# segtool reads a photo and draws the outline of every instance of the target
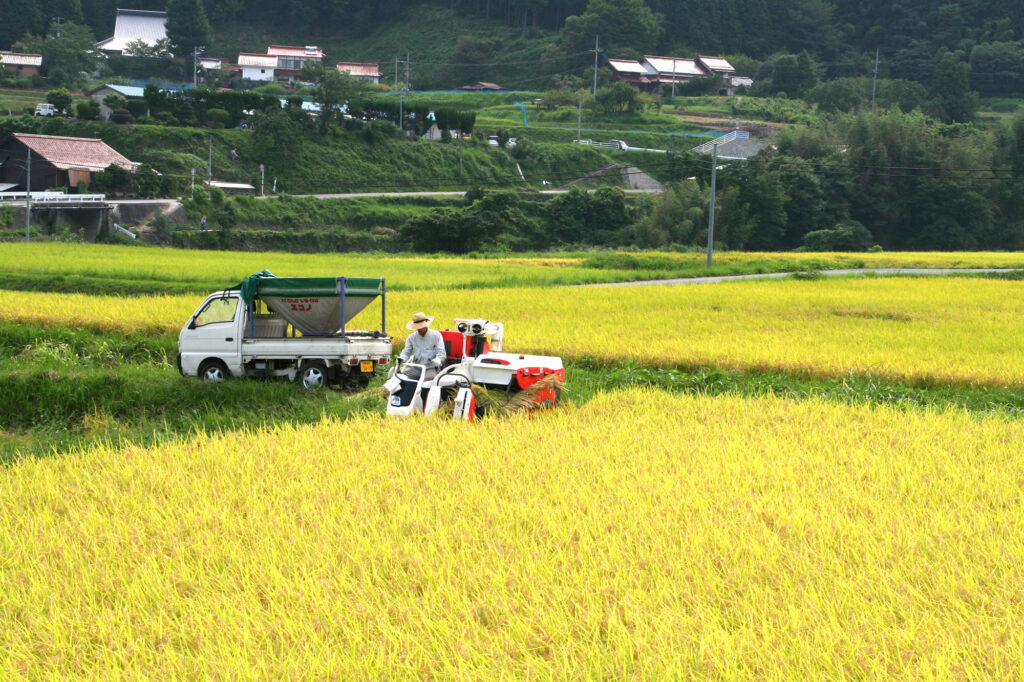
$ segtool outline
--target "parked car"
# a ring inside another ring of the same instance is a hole
[[[628,150],[629,148],[626,142],[622,140],[613,139],[608,142],[611,144],[617,149],[622,150]]]
[[[59,112],[53,103],[38,103],[35,108],[34,116],[46,116],[50,117],[57,116]]]
[[[499,142],[499,138],[495,135],[488,136],[488,144],[491,146],[501,146]],[[516,138],[509,138],[507,141],[505,146],[510,148],[515,147],[516,143]]]

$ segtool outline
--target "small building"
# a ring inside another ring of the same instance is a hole
[[[509,90],[499,85],[488,82],[478,82],[454,88],[459,91],[478,91],[501,92],[509,92]]]
[[[27,172],[29,150],[31,150],[31,191],[39,191],[61,187],[66,187],[73,190],[82,182],[89,186],[92,174],[115,164],[133,171],[140,165],[131,161],[99,139],[16,133],[12,133],[0,143],[0,185],[14,185],[24,190],[29,188]]]
[[[38,54],[29,54],[0,50],[0,63],[5,71],[19,75],[29,77],[39,75],[40,70],[42,63],[42,56]]]
[[[636,60],[614,59],[608,59],[607,62],[610,69],[612,82],[621,81],[627,82],[644,91],[657,90],[659,84],[658,73],[652,68]]]
[[[140,100],[144,99],[144,88],[136,86],[129,86],[114,84],[106,84],[91,90],[86,93],[92,100],[99,104],[101,120],[108,121],[114,111],[103,102],[104,98],[111,94],[117,94],[123,97],[127,100]]]
[[[115,22],[114,36],[96,44],[98,49],[108,54],[131,56],[126,50],[129,43],[141,40],[152,48],[158,42],[167,38],[166,29],[167,13],[158,11],[127,9],[118,9]]]
[[[198,67],[204,70],[209,71],[227,69],[228,63],[227,65],[228,60],[214,57],[199,57],[197,61]]]
[[[719,57],[698,56],[697,61],[706,72],[718,76],[724,79],[734,74],[736,70],[726,59]]]
[[[722,96],[734,96],[740,88],[747,88],[752,87],[754,82],[752,78],[731,75],[725,77],[722,83],[718,88],[718,94]]]
[[[244,80],[270,82],[274,81],[278,60],[276,56],[267,55],[256,53],[240,53],[238,57],[238,63]]]
[[[668,57],[664,57],[645,55],[641,63],[647,68],[655,72],[659,82],[663,86],[681,82],[686,82],[694,78],[711,76],[711,72],[707,70],[695,59]]]
[[[337,62],[336,69],[340,72],[347,73],[352,77],[362,81],[378,84],[382,75],[378,63],[365,63]]]

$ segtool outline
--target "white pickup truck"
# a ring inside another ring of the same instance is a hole
[[[386,333],[385,280],[375,278],[278,278],[265,271],[249,278],[235,287],[210,294],[191,316],[179,334],[177,364],[182,375],[218,382],[230,377],[283,377],[300,382],[308,389],[332,384],[348,388],[365,387],[381,365],[388,364],[392,349],[392,340]],[[381,329],[372,331],[351,330],[345,325],[379,296],[381,303]]]

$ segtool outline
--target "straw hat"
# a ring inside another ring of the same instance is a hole
[[[427,316],[424,312],[418,312],[413,315],[411,322],[407,323],[407,329],[411,331],[416,331],[428,326],[435,319],[431,316]]]

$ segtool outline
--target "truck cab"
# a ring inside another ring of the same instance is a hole
[[[253,285],[211,293],[199,306],[179,332],[177,364],[182,375],[217,382],[232,377],[282,377],[299,382],[311,389],[333,384],[351,388],[365,387],[380,368],[388,363],[392,350],[392,342],[385,329],[384,280],[379,280],[379,292],[364,283],[378,280],[358,280],[355,287],[347,286],[348,278],[293,278],[286,280],[261,275],[260,280]],[[346,323],[378,295],[382,298],[380,330],[367,331],[348,329]]]

